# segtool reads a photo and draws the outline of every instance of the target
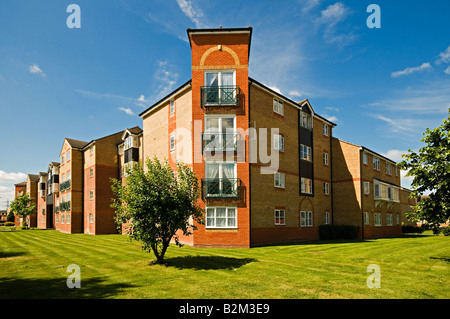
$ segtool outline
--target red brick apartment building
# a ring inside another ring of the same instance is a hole
[[[202,189],[201,204],[205,210],[205,225],[199,225],[193,236],[184,239],[185,243],[197,246],[248,247],[255,245],[276,242],[318,238],[318,225],[331,222],[332,207],[331,184],[331,147],[332,131],[335,124],[315,113],[308,100],[297,102],[276,92],[248,76],[248,68],[252,28],[236,28],[232,29],[187,29],[192,54],[191,58],[192,79],[140,114],[143,119],[144,158],[151,157],[168,158],[171,163],[179,160],[189,164],[201,179]]]
[[[88,142],[65,138],[60,153],[60,162],[52,162],[48,167],[47,172],[42,172],[38,175],[29,174],[27,182],[16,184],[16,196],[22,192],[27,192],[35,195],[37,207],[37,213],[31,216],[31,226],[46,229],[55,229],[65,233],[110,234],[117,233],[117,226],[114,220],[115,212],[110,206],[113,196],[110,178],[122,179],[124,168],[132,162],[137,162],[142,159],[142,129],[137,126]],[[20,226],[21,220],[19,216],[16,220],[16,224]]]
[[[252,27],[219,29],[188,29],[187,34],[190,42],[192,78],[140,114],[143,121],[143,158],[156,156],[161,159],[167,158],[174,165],[177,160],[187,163],[201,179],[202,193],[200,204],[205,210],[205,225],[199,225],[193,236],[183,239],[185,243],[198,247],[247,247],[276,242],[318,239],[320,224],[348,224],[359,226],[361,238],[401,235],[401,222],[408,204],[400,205],[403,191],[400,187],[400,176],[394,162],[368,149],[332,138],[335,124],[316,113],[308,100],[295,101],[274,91],[248,75]]]

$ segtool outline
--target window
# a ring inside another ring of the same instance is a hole
[[[391,175],[392,173],[392,168],[390,163],[386,162],[385,165],[385,170],[386,174],[387,174]]]
[[[397,166],[395,166],[395,175],[398,176],[399,174],[399,170]]]
[[[374,184],[374,196],[376,197],[380,197],[380,185],[378,184]]]
[[[236,122],[235,115],[223,115],[219,116],[215,115],[214,116],[208,115],[205,118],[205,131],[203,135],[204,150],[211,151],[234,151],[237,149],[238,141],[236,130]]]
[[[330,214],[329,212],[325,212],[324,215],[324,224],[330,224],[330,217],[329,219]]]
[[[275,225],[285,225],[285,210],[280,209],[276,209],[275,212]]]
[[[284,137],[282,135],[278,134],[274,134],[273,136],[274,146],[274,150],[284,151]]]
[[[312,161],[312,151],[311,147],[301,144],[300,149],[300,151],[301,159],[304,160]]]
[[[61,217],[61,224],[65,224],[65,214],[62,214]]]
[[[56,224],[59,224],[59,215],[56,215]]]
[[[173,114],[175,111],[175,104],[174,100],[171,100],[170,103],[170,114]]]
[[[93,213],[89,213],[89,223],[93,223]]]
[[[323,131],[323,135],[328,136],[328,125],[326,124],[321,125],[323,126],[322,131]]]
[[[66,224],[70,224],[70,214],[67,214],[66,217]]]
[[[399,225],[400,225],[400,214],[396,214],[396,224]]]
[[[212,104],[229,104],[236,105],[237,101],[236,99],[235,76],[235,70],[222,70],[220,71],[205,71],[205,77],[204,75],[205,82],[204,84],[207,89],[206,95],[202,101],[203,103]]]
[[[280,173],[276,172],[275,174],[274,172],[274,186],[278,188],[285,188],[285,175],[284,173]]]
[[[303,193],[312,194],[312,180],[307,178],[301,178],[301,192]]]
[[[382,214],[380,213],[376,213],[374,214],[375,216],[375,226],[382,226]]]
[[[301,111],[300,114],[300,125],[305,128],[310,129],[312,129],[312,119],[311,115],[308,114]]]
[[[364,217],[365,225],[369,225],[370,223],[369,214],[368,212],[364,212]]]
[[[69,149],[66,153],[66,161],[69,161],[71,158],[71,152]]]
[[[363,164],[368,165],[368,158],[366,153],[363,153]]]
[[[206,207],[206,228],[237,228],[237,207]]]
[[[236,163],[232,162],[229,163],[225,162],[205,162],[205,174],[206,186],[207,186],[204,190],[206,196],[214,197],[215,196],[233,197],[238,196],[238,181],[236,177]]]
[[[373,169],[380,171],[380,160],[378,158],[374,157],[373,158]]]
[[[61,164],[65,164],[65,155],[62,155],[61,158]]]
[[[301,211],[301,227],[312,227],[313,225],[313,216],[311,211]]]
[[[93,200],[94,196],[94,194],[93,190],[90,190],[89,193],[89,200]]]
[[[284,105],[282,101],[274,98],[273,101],[273,111],[276,113],[284,116]]]
[[[89,150],[89,154],[92,155],[93,155],[94,151],[94,146],[91,146]]]
[[[364,182],[364,194],[370,194],[370,182]]]
[[[329,183],[325,182],[323,184],[324,189],[324,193],[325,195],[329,195]]]
[[[91,167],[89,170],[89,177],[92,178],[93,177],[93,173],[94,169]]]
[[[175,135],[171,135],[170,138],[170,151],[176,150],[175,149]]]
[[[327,152],[323,152],[323,164],[325,165],[329,165],[329,154]]]
[[[387,214],[386,217],[386,222],[387,226],[393,226],[393,218],[392,214]]]

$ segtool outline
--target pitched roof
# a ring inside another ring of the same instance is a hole
[[[66,138],[67,142],[69,143],[72,148],[76,148],[80,149],[87,145],[88,143],[88,142],[76,140],[74,139]]]

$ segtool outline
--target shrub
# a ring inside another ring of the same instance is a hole
[[[4,226],[13,226],[16,224],[13,222],[8,221],[4,223]]]
[[[319,228],[319,233],[320,239],[326,240],[337,239],[356,239],[358,235],[359,228],[358,226],[346,225],[320,225]]]
[[[402,234],[422,234],[424,230],[422,227],[413,225],[403,225],[402,228]]]
[[[450,226],[446,226],[448,227],[441,227],[441,232],[446,236],[450,236]]]

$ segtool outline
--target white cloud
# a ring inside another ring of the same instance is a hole
[[[389,150],[385,153],[382,153],[380,154],[396,162],[399,162],[405,159],[402,158],[403,153],[404,154],[408,154],[408,151],[401,150],[395,149],[391,149],[393,150]]]
[[[2,170],[0,170],[0,183],[17,183],[21,182],[26,181],[27,177],[27,174],[19,172],[18,173],[10,172],[9,173]]]
[[[175,67],[166,61],[158,61],[157,64],[158,67],[154,74],[154,81],[156,82],[154,86],[156,86],[158,94],[154,98],[155,100],[161,98],[166,95],[173,91],[177,82],[179,75],[174,71]]]
[[[439,58],[437,59],[436,64],[447,63],[449,63],[450,61],[450,46],[448,46],[447,49],[439,54]]]
[[[124,112],[129,115],[135,115],[133,111],[132,112],[131,108],[129,108],[119,107],[118,109]]]
[[[407,75],[411,74],[415,72],[419,72],[430,69],[432,68],[430,64],[431,63],[425,62],[427,63],[424,63],[418,67],[408,67],[405,69],[401,71],[392,72],[391,75],[393,78],[400,76]]]
[[[15,193],[13,188],[8,187],[0,185],[0,209],[2,209],[2,210],[7,208],[7,202],[11,203],[14,199],[14,193]]]
[[[325,10],[321,11],[321,16],[317,19],[317,23],[322,24],[327,24],[331,26],[335,25],[339,22],[344,20],[347,16],[349,12],[348,8],[344,6],[344,4],[340,2],[328,6]]]
[[[450,65],[449,68],[448,66],[446,70],[444,70],[444,72],[445,74],[450,75]]]
[[[304,0],[301,2],[303,5],[302,12],[305,13],[307,13],[318,6],[319,5],[321,0]]]
[[[29,67],[29,72],[33,74],[37,74],[42,76],[45,77],[46,77],[46,75],[43,70],[38,66],[40,65],[34,64]]]
[[[290,91],[289,91],[288,95],[294,97],[301,97],[302,95],[303,94],[296,90],[292,90]]]
[[[176,0],[182,12],[195,24],[196,28],[204,28],[207,26],[200,20],[202,20],[204,16],[202,11],[198,8],[196,8],[190,0]]]
[[[269,88],[276,92],[280,94],[282,94],[280,89],[276,86],[268,86]]]

